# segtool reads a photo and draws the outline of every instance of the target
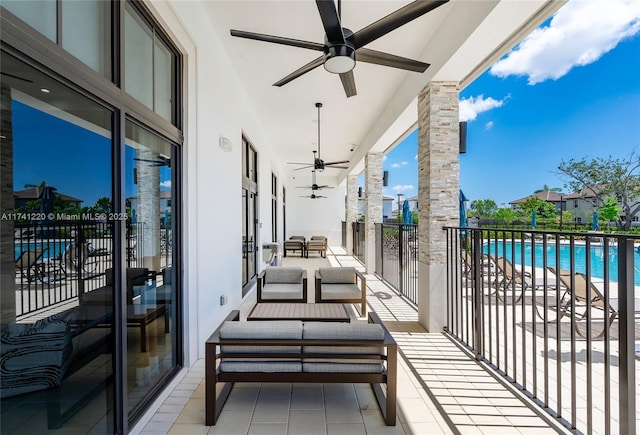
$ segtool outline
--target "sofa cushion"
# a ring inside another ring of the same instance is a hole
[[[303,339],[334,340],[375,340],[379,341],[384,340],[385,333],[383,328],[380,324],[365,323],[313,322],[305,322],[303,326]]]
[[[225,361],[220,362],[219,368],[220,372],[253,372],[276,373],[284,372],[289,373],[302,371],[302,364],[298,361],[258,361],[254,360],[250,361],[247,360],[243,361]]]
[[[362,291],[357,285],[353,284],[329,284],[325,285],[324,282],[321,289],[321,296],[323,300],[336,299],[344,300],[345,299],[362,299]]]
[[[271,299],[301,299],[303,296],[303,291],[302,287],[299,283],[297,284],[271,284],[265,285],[262,289],[261,293],[262,299],[270,300]]]
[[[330,267],[326,268],[319,268],[319,273],[323,284],[347,283],[351,283],[355,284],[356,281],[355,268],[351,267]]]
[[[275,283],[290,284],[298,283],[302,283],[303,275],[303,269],[296,267],[270,267],[265,270],[265,282],[269,284]]]
[[[338,362],[325,362],[303,362],[303,372],[314,373],[384,373],[384,366],[382,362],[361,362],[357,363],[353,362],[346,363]]]
[[[253,321],[249,322],[225,321],[220,330],[220,339],[302,339],[302,321],[293,321]]]

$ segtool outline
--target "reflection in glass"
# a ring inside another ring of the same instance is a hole
[[[153,109],[153,35],[152,31],[144,22],[128,3],[125,9],[124,33],[126,42],[124,46],[125,87],[125,91],[148,107]]]
[[[20,0],[1,0],[0,5],[5,8],[24,21],[36,30],[52,41],[56,42],[56,0],[32,0],[28,1]]]
[[[125,189],[127,213],[130,217],[127,227],[127,324],[128,404],[130,413],[139,405],[145,394],[153,388],[176,364],[175,349],[172,343],[171,331],[176,331],[173,324],[175,305],[175,293],[172,286],[173,280],[172,192],[171,145],[167,142],[130,121],[126,121],[125,175],[126,185]]]
[[[45,76],[9,55],[2,53],[0,160],[0,209],[12,218],[0,220],[0,305],[1,313],[0,432],[33,434],[59,430],[69,433],[113,433],[112,402],[113,360],[112,313],[112,287],[107,285],[107,271],[112,268],[113,228],[109,219],[93,218],[96,214],[111,211],[112,112]]]

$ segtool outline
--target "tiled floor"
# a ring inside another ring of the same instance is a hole
[[[400,345],[398,380],[398,424],[394,427],[386,427],[370,386],[357,384],[236,384],[215,427],[204,426],[204,360],[200,360],[189,369],[155,413],[144,418],[132,432],[145,435],[174,434],[350,434],[517,434],[566,432],[543,413],[531,409],[513,392],[497,380],[443,334],[425,332],[418,322],[416,310],[373,276],[367,276],[368,302],[370,309],[378,313]],[[332,265],[363,267],[350,256],[338,255],[335,250],[327,258]]]

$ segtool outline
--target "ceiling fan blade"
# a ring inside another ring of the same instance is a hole
[[[348,163],[351,161],[347,160],[345,160],[343,161],[325,162],[325,166],[329,165],[333,165],[340,164]]]
[[[346,166],[338,166],[332,165],[330,166],[326,166],[325,169],[347,169],[350,167]]]
[[[309,165],[309,163],[308,162],[304,163],[296,162],[287,162],[287,164],[303,165]]]
[[[314,165],[310,165],[302,167],[294,169],[292,170],[297,171],[305,169],[312,168],[313,166]]]
[[[350,71],[346,73],[339,74],[341,80],[347,97],[351,97],[357,95],[355,81],[353,71]]]
[[[323,64],[324,60],[322,55],[287,76],[284,78],[273,84],[273,86],[277,86],[280,87],[299,77]]]
[[[360,48],[394,30],[427,13],[448,2],[450,0],[417,0],[405,6],[362,29],[353,34],[350,38],[356,49]]]
[[[324,45],[319,43],[277,36],[231,29],[230,32],[231,36],[273,43],[318,51],[324,51]]]
[[[338,43],[344,43],[345,40],[339,16],[335,6],[334,0],[316,0],[317,7],[321,18],[327,39],[329,42]]]
[[[403,57],[390,54],[365,48],[357,49],[357,60],[363,62],[402,69],[422,73],[430,66],[430,64]]]

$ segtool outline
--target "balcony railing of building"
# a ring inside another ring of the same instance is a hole
[[[113,267],[112,248],[113,222],[81,221],[57,221],[53,223],[16,223],[14,241],[16,308],[16,318],[20,319],[43,310],[80,298],[86,293],[106,285],[107,280],[106,275],[108,270]],[[127,223],[126,237],[127,267],[141,267],[145,256],[145,245],[144,241],[145,227],[144,223]],[[170,264],[171,230],[160,228],[160,254],[164,264]]]
[[[363,263],[365,262],[365,250],[366,230],[364,222],[352,222],[353,234],[353,254],[357,259]]]
[[[409,224],[376,224],[376,238],[375,253],[376,257],[375,268],[375,273],[397,290],[400,294],[416,305],[418,304],[418,238],[417,225]]]
[[[597,233],[582,234],[504,229],[500,230],[447,228],[447,297],[448,315],[446,332],[473,352],[478,360],[485,363],[568,427],[583,433],[637,433],[637,396],[635,338],[639,332],[637,326],[640,291],[640,248],[634,245],[640,238]]]

